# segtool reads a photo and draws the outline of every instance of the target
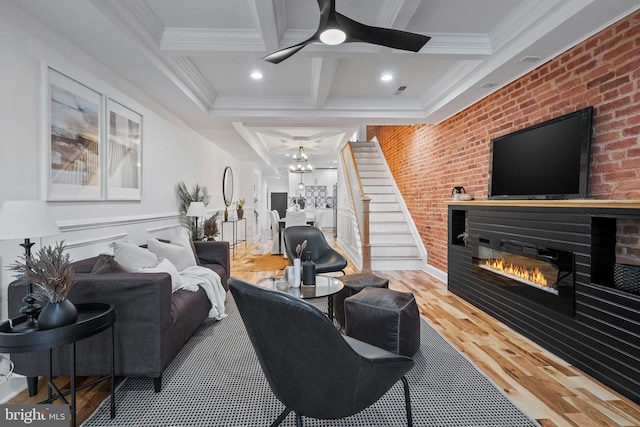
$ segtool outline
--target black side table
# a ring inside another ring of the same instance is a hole
[[[113,305],[100,303],[76,304],[78,312],[78,320],[73,324],[48,330],[17,333],[11,333],[11,326],[8,321],[0,322],[0,353],[24,353],[49,349],[48,398],[38,404],[50,403],[55,400],[59,399],[69,405],[65,396],[71,394],[71,404],[72,426],[76,427],[76,391],[86,388],[103,381],[110,380],[111,384],[111,418],[115,418],[114,373],[115,369],[114,336],[115,310]],[[111,332],[111,375],[102,377],[80,387],[75,388],[76,348],[76,342],[94,335],[109,328]],[[62,393],[52,381],[52,369],[53,349],[72,343],[70,379],[72,389],[68,392]],[[26,315],[13,319],[14,326],[26,320]],[[54,389],[56,394],[51,394]]]

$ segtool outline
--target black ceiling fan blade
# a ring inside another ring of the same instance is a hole
[[[295,45],[274,52],[262,58],[266,61],[278,64],[296,53],[308,44],[315,43],[320,43],[320,35],[325,29],[334,28],[341,29],[346,35],[346,42],[361,42],[379,45],[391,48],[417,52],[429,41],[431,37],[415,33],[387,28],[376,27],[363,24],[347,17],[335,11],[335,0],[317,0],[320,11],[319,25],[315,34],[305,41]]]
[[[314,40],[313,36],[312,38],[298,44],[276,51],[263,57],[262,60],[270,62],[274,64],[278,64],[296,53]]]
[[[336,19],[339,24],[347,34],[347,42],[362,42],[384,46],[396,49],[418,52],[432,37],[400,30],[370,26],[360,23],[336,12]]]

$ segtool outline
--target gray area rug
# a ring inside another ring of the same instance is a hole
[[[252,347],[232,297],[228,294],[227,307],[228,317],[218,322],[208,321],[201,326],[164,373],[162,393],[154,393],[152,380],[148,378],[127,378],[116,391],[116,419],[109,419],[109,399],[105,400],[82,426],[146,426],[151,427],[204,426],[269,426],[285,408],[271,392]],[[536,422],[525,414],[486,377],[426,322],[421,321],[421,348],[414,357],[416,364],[407,376],[411,391],[414,426],[465,427],[505,427],[538,426]],[[406,426],[403,390],[401,381],[375,404],[358,414],[341,420],[319,420],[304,418],[304,426]],[[281,426],[295,426],[295,417],[290,413]],[[326,312],[326,298],[313,303]]]

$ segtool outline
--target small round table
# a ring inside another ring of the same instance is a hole
[[[115,366],[114,351],[114,335],[113,326],[115,322],[115,310],[112,304],[94,303],[76,304],[78,312],[78,320],[72,324],[48,330],[38,330],[26,332],[11,332],[12,325],[6,320],[0,323],[0,353],[23,353],[49,349],[49,355],[48,398],[38,403],[43,404],[59,399],[69,405],[69,403],[64,396],[71,394],[71,405],[72,426],[76,427],[76,391],[103,381],[110,380],[111,384],[111,418],[115,418],[114,375]],[[75,370],[76,342],[94,335],[107,329],[111,329],[111,348],[112,352],[111,365],[111,375],[102,377],[86,385],[76,388],[75,383]],[[52,362],[53,349],[72,343],[70,374],[71,392],[62,393],[53,382]],[[26,316],[20,316],[12,321],[14,326],[26,320]],[[56,391],[52,396],[52,389]]]
[[[328,317],[333,322],[333,295],[341,291],[345,286],[338,278],[324,275],[316,275],[316,285],[310,286],[302,285],[297,288],[287,287],[287,289],[281,291],[298,298],[303,299],[310,299],[324,297],[328,297]],[[276,286],[276,282],[286,280],[283,276],[273,276],[259,280],[256,285],[277,290]]]

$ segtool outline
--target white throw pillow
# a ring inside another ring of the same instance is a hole
[[[140,268],[153,267],[157,266],[159,262],[158,257],[147,249],[142,248],[135,244],[124,241],[118,241],[114,243],[114,260],[129,271],[133,272]]]
[[[182,284],[180,276],[175,266],[167,258],[163,258],[157,266],[153,267],[140,268],[135,271],[141,273],[158,273],[162,272],[170,274],[172,283],[172,292],[174,292],[181,287]]]
[[[197,265],[193,252],[189,246],[185,247],[177,244],[162,242],[154,239],[148,241],[148,249],[159,257],[166,258],[173,264],[178,271],[182,271],[186,268]]]
[[[191,247],[191,239],[189,231],[185,228],[184,227],[180,227],[177,231],[175,236],[174,237],[171,241],[172,243],[186,247]]]

